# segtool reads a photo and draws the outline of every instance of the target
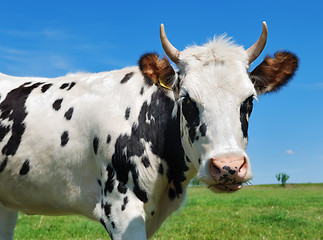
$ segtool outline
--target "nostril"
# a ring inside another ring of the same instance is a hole
[[[214,165],[213,164],[213,169],[214,173],[219,173],[217,174],[221,173],[221,170],[217,167]]]
[[[214,177],[219,177],[221,174],[221,170],[220,166],[217,165],[216,159],[212,158],[210,160],[209,166],[211,175]]]
[[[245,157],[244,156],[244,161],[239,170],[240,171],[242,169],[247,167],[247,161]]]
[[[247,165],[247,161],[245,157],[244,158],[244,162],[242,164],[239,169],[239,173],[243,174],[244,176],[247,172],[247,167],[248,169]]]

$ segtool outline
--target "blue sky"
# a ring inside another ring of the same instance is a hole
[[[250,119],[248,154],[251,159],[254,175],[253,184],[276,183],[275,174],[286,171],[290,176],[289,182],[301,183],[314,182],[323,182],[323,97],[323,30],[322,1],[241,1],[138,1],[62,1],[32,0],[28,1],[2,0],[0,10],[0,72],[11,75],[30,76],[55,77],[78,71],[96,72],[116,69],[135,64],[143,53],[154,51],[162,55],[163,53],[159,39],[159,24],[164,23],[168,37],[179,50],[193,43],[202,44],[215,35],[226,33],[238,44],[248,47],[256,41],[261,31],[261,24],[264,20],[268,23],[269,35],[266,47],[258,60],[253,63],[251,69],[261,62],[266,55],[273,54],[278,50],[285,49],[294,52],[300,59],[300,67],[294,79],[288,86],[278,93],[262,96],[254,105],[254,110]]]

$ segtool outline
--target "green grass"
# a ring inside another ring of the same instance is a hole
[[[235,194],[214,194],[203,187],[191,187],[188,192],[187,199],[181,209],[173,214],[162,226],[152,239],[244,239],[323,239],[323,184],[298,184],[296,185],[287,185],[285,189],[277,185],[270,185],[247,187]],[[29,216],[20,213],[14,239],[109,239],[108,235],[100,224],[94,222],[81,217],[72,216],[62,217],[51,217]]]

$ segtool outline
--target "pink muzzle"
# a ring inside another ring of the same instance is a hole
[[[246,176],[248,170],[247,161],[246,157],[242,155],[239,156],[233,155],[227,156],[215,158],[211,158],[209,162],[209,169],[210,173],[214,180],[214,186],[219,189],[225,191],[234,191],[240,189],[243,181]]]

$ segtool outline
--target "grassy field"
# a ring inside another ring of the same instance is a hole
[[[242,191],[232,194],[214,194],[203,187],[191,187],[188,192],[187,199],[181,209],[173,214],[162,226],[152,239],[195,239],[313,239],[323,239],[323,184],[299,184],[295,185],[287,185],[285,189],[277,185],[245,187]],[[81,217],[72,216],[64,217],[27,216],[20,213],[14,239],[110,239],[101,225]]]

